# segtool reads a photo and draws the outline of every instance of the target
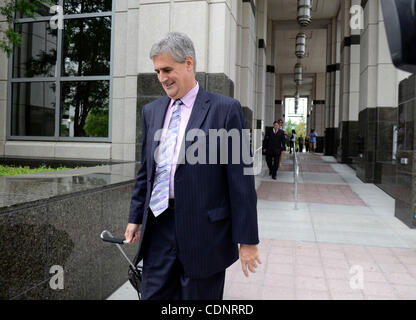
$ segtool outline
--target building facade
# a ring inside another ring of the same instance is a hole
[[[307,130],[315,129],[320,137],[321,152],[334,156],[341,162],[354,164],[362,181],[384,185],[381,172],[395,165],[397,145],[394,131],[397,127],[400,82],[411,75],[394,68],[390,57],[380,0],[312,0],[310,25],[302,28],[297,22],[297,2],[284,0],[108,0],[86,1],[55,0],[56,4],[63,7],[63,26],[57,29],[51,28],[51,18],[56,14],[43,7],[37,12],[35,20],[17,14],[13,27],[23,35],[22,47],[15,49],[11,57],[0,52],[0,156],[106,160],[113,161],[140,161],[141,137],[141,108],[148,102],[164,94],[155,74],[149,55],[151,45],[169,31],[185,32],[193,39],[196,50],[196,69],[198,82],[207,90],[231,96],[240,100],[248,128],[253,129],[252,142],[256,165],[261,164],[261,144],[265,129],[279,118],[285,119],[285,99],[295,96],[294,65],[300,61],[303,72],[299,95],[307,99]],[[306,51],[303,60],[295,57],[295,43],[298,32],[306,33]],[[2,16],[1,27],[7,24]]]

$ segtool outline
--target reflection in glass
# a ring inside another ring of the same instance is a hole
[[[64,26],[62,75],[68,76],[109,75],[110,71],[111,26],[111,17],[98,17],[100,18],[78,19],[74,19],[66,20]]]
[[[414,143],[414,110],[416,106],[416,102],[412,101],[403,104],[399,106],[399,112],[398,135],[398,150],[405,150],[409,151],[410,150],[414,150],[413,141]]]
[[[49,22],[38,22],[36,23],[23,23],[15,25],[15,31],[22,35],[22,44],[20,48],[15,45],[13,57],[13,77],[15,78],[40,76],[49,77],[55,76],[55,72],[57,45],[57,31],[50,28]]]
[[[64,0],[64,13],[66,14],[87,13],[104,12],[108,12],[112,11],[112,0]]]
[[[11,131],[13,136],[54,136],[55,126],[55,82],[34,82],[30,83],[12,83],[12,118]]]
[[[26,1],[31,3],[35,3],[37,7],[38,8],[34,14],[34,17],[38,17],[55,15],[55,13],[50,13],[50,9],[53,5],[57,5],[58,4],[58,0],[52,0],[44,1],[41,3],[38,1],[30,0],[26,0]],[[28,16],[23,13],[19,11],[17,12],[16,13],[16,18],[27,18]]]
[[[108,137],[109,109],[109,81],[84,81],[82,82],[62,82],[61,105],[61,115],[60,136],[69,137]]]

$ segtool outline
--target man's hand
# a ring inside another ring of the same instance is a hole
[[[260,264],[262,263],[259,256],[258,252],[257,245],[248,245],[240,244],[240,258],[243,272],[247,278],[249,275],[248,270],[249,270],[254,273],[255,273],[255,268],[257,268],[257,264],[256,261]]]
[[[142,225],[129,223],[127,226],[124,236],[128,244],[132,244],[135,243],[140,240],[140,226]]]

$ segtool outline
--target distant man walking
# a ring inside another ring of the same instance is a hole
[[[275,181],[276,179],[277,171],[279,167],[283,154],[286,149],[285,136],[284,132],[281,128],[284,122],[280,119],[273,123],[273,129],[268,136],[266,136],[263,144],[265,149],[263,150],[266,154],[266,161],[270,170],[270,174]]]

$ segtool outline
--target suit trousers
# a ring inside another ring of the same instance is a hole
[[[271,172],[272,177],[276,177],[277,171],[279,167],[280,157],[280,151],[279,153],[271,154],[267,154],[266,157],[266,162]]]
[[[175,213],[172,207],[171,207],[157,217],[155,217],[149,208],[149,217],[151,220],[150,230],[146,230],[147,237],[143,255],[142,286],[142,300],[222,300],[225,281],[225,271],[218,273],[206,278],[200,279],[191,279],[185,275],[184,270],[180,261],[177,256],[178,252],[175,230]]]

